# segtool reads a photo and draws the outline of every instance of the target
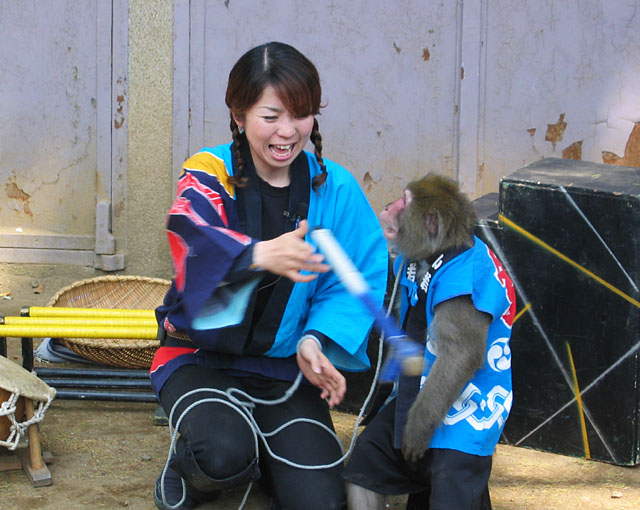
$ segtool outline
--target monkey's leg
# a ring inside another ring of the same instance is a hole
[[[386,507],[386,496],[375,492],[355,484],[347,482],[347,490],[349,510],[384,510]]]

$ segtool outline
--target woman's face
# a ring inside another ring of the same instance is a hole
[[[289,168],[292,162],[301,152],[309,140],[314,122],[313,114],[303,117],[296,117],[286,109],[273,87],[267,86],[258,100],[245,114],[242,118],[234,117],[238,127],[244,128],[255,167],[259,176],[274,186],[286,186],[290,183]]]

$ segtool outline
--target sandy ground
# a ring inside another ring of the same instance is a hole
[[[43,451],[52,453],[53,461],[49,466],[53,482],[51,486],[35,488],[21,469],[0,472],[0,510],[73,510],[77,509],[108,510],[123,508],[145,510],[155,510],[152,495],[154,484],[166,461],[170,439],[168,427],[154,424],[156,403],[104,402],[55,399],[40,427],[40,439]],[[490,486],[494,510],[533,509],[537,510],[566,509],[597,510],[608,509],[640,509],[640,467],[623,467],[500,444],[496,451]],[[337,411],[333,413],[336,430],[346,449],[352,439],[355,415]],[[244,494],[243,490],[221,495],[220,500],[197,507],[203,510],[233,510],[239,507]],[[270,502],[258,486],[254,484],[244,510],[267,510]],[[20,363],[19,342],[10,342],[9,358]],[[395,497],[388,503],[391,510],[404,509],[405,497]],[[0,464],[15,455],[0,446]]]
[[[52,453],[53,461],[49,466],[54,484],[47,487],[34,488],[22,470],[0,472],[0,506],[1,510],[82,509],[155,509],[151,495],[154,483],[166,460],[169,438],[168,427],[153,425],[155,403],[119,403],[55,400],[39,430],[43,449]],[[588,510],[640,508],[640,470],[503,445],[498,445],[490,487],[495,510],[518,509],[579,509]],[[346,446],[350,441],[355,419],[353,415],[335,412],[336,429]],[[238,508],[244,491],[224,495],[216,502],[200,506],[204,510]],[[268,509],[268,501],[258,486],[254,486],[245,508],[249,510]],[[399,497],[391,501],[389,508],[396,510],[404,508],[404,498]],[[4,449],[0,456],[9,455]]]

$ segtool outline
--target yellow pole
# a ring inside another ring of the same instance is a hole
[[[155,318],[139,317],[141,318],[121,317],[98,317],[94,318],[86,317],[28,317],[9,316],[0,318],[0,322],[9,325],[64,325],[69,326],[74,325],[83,326],[81,325],[92,326],[143,326],[156,327],[157,325]]]
[[[31,317],[60,317],[64,316],[83,317],[127,317],[134,318],[143,317],[155,319],[155,311],[147,309],[111,309],[89,308],[57,307],[37,307],[33,306],[28,308],[28,315]]]
[[[140,327],[126,326],[103,326],[99,327],[81,326],[43,325],[0,325],[0,337],[27,337],[44,338],[48,337],[55,338],[102,338],[125,339],[157,339],[158,330],[157,326],[144,326]]]

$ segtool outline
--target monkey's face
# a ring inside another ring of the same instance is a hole
[[[380,214],[384,235],[388,242],[392,244],[402,253],[411,259],[423,259],[431,255],[434,249],[430,240],[431,233],[425,215],[414,201],[414,195],[408,187],[402,197],[388,204]]]
[[[399,198],[392,202],[386,205],[384,209],[380,212],[380,217],[383,228],[384,235],[388,242],[395,243],[400,229],[401,218],[407,205],[411,202],[412,196],[410,191],[405,189],[403,197]]]

